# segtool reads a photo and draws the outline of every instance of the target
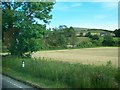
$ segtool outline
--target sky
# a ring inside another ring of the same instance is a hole
[[[51,13],[53,16],[51,20],[51,23],[46,27],[51,28],[58,27],[60,25],[67,25],[68,27],[71,26],[73,27],[88,28],[105,29],[110,30],[114,30],[118,28],[118,2],[56,2],[53,9]]]

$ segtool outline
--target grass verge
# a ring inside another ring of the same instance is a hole
[[[7,57],[3,57],[2,64],[2,72],[5,74],[15,78],[19,80],[27,82],[38,87],[49,88],[116,88],[118,87],[118,83],[117,83],[115,78],[118,74],[117,73],[117,69],[113,67],[112,66],[109,62],[105,65],[97,66],[91,65],[73,64],[72,64],[65,62],[56,61],[52,61],[44,59],[36,59],[26,58],[21,58],[10,56],[5,56]],[[25,67],[23,68],[22,69],[21,64],[23,59],[25,60]]]

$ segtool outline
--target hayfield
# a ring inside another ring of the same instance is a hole
[[[113,66],[117,67],[118,65],[118,47],[101,47],[97,48],[90,48],[78,49],[74,49],[58,50],[43,51],[39,51],[33,54],[32,57],[35,58],[45,58],[49,60],[58,60],[66,62],[75,63],[90,64],[100,65],[104,64],[103,65],[107,63],[109,61],[111,61]]]

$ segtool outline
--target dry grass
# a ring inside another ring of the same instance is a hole
[[[90,48],[78,49],[74,49],[68,50],[70,49],[64,50],[59,50],[43,51],[39,51],[33,54],[32,57],[37,58],[52,58],[49,60],[57,60],[73,63],[77,63],[88,64],[92,64],[99,65],[106,64],[106,62],[111,61],[113,66],[117,67],[118,65],[118,48],[116,47],[101,47],[99,48]]]

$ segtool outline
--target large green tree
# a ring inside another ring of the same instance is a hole
[[[46,42],[48,45],[47,44],[48,47],[53,49],[56,48],[65,48],[67,43],[66,44],[67,41],[65,36],[62,30],[56,29],[55,29],[49,33],[47,39],[46,37]]]
[[[46,24],[48,24],[50,23],[50,19],[52,19],[52,15],[50,13],[53,8],[54,2],[28,2],[24,1],[22,2],[2,2],[2,21],[3,19],[2,26],[3,30],[2,28],[3,33],[9,31],[9,29],[16,30],[17,30],[17,32],[13,32],[10,37],[12,37],[13,40],[10,42],[11,44],[9,48],[9,50],[14,56],[15,54],[18,55],[22,56],[26,53],[30,53],[29,54],[35,51],[39,50],[39,45],[40,47],[39,40],[42,39],[44,36],[44,34],[46,30]],[[38,22],[39,21],[41,22]]]
[[[74,47],[77,41],[76,33],[73,27],[69,27],[69,28],[65,25],[61,25],[57,28],[53,29],[54,30],[49,33],[47,38],[46,39],[47,46],[50,48],[67,48],[68,45],[70,45]]]
[[[77,41],[76,33],[73,27],[71,27],[67,30],[69,30],[70,40],[70,44],[74,46],[75,46],[75,45]]]

